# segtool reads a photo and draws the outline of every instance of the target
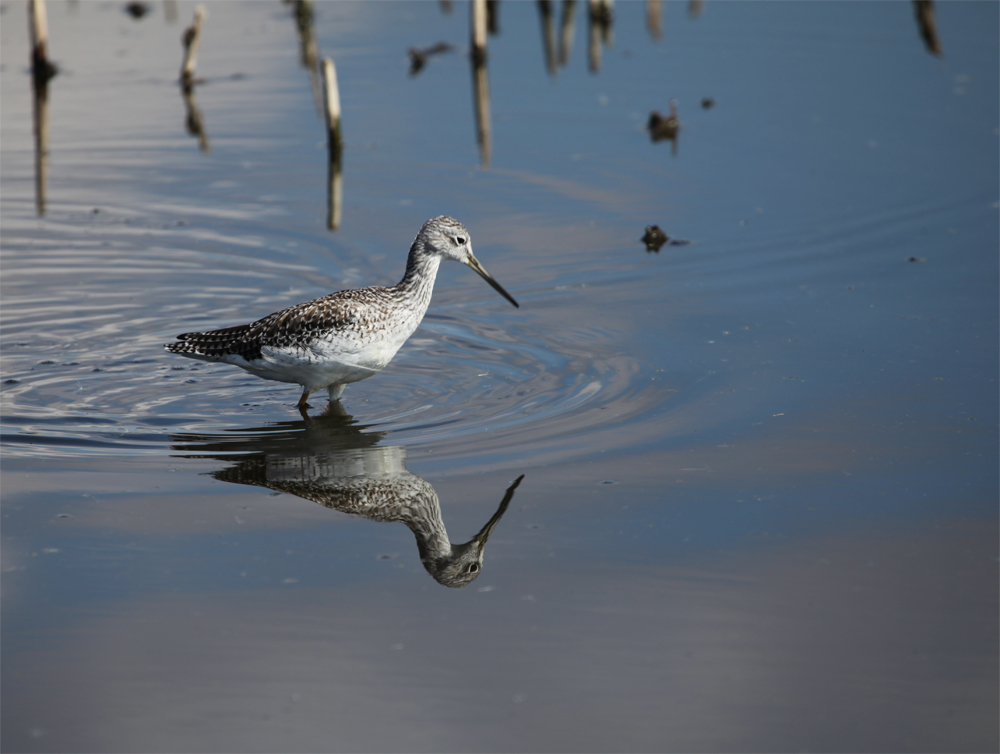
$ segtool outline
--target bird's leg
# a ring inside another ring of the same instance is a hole
[[[304,389],[302,394],[297,404],[300,411],[303,411],[308,407],[307,400],[310,394],[310,391]]]
[[[328,395],[331,402],[339,400],[339,399],[342,394],[345,387],[346,383],[339,383],[335,384],[328,385]]]

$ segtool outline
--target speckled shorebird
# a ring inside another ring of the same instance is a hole
[[[164,345],[168,351],[195,359],[236,365],[263,379],[300,384],[304,389],[297,406],[304,412],[309,394],[326,387],[331,401],[338,400],[346,384],[368,378],[384,368],[418,326],[428,307],[440,261],[448,258],[468,265],[517,308],[518,304],[483,267],[473,254],[469,232],[461,223],[451,217],[441,216],[426,221],[410,247],[404,277],[395,287],[375,286],[337,292],[278,311],[252,323],[205,332],[179,334],[177,342]]]

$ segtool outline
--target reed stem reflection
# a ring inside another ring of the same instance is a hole
[[[928,52],[939,57],[944,53],[937,30],[933,0],[914,0],[914,9],[920,35]]]
[[[553,10],[551,0],[538,0],[538,6],[542,29],[543,49],[548,75],[555,77],[558,63],[557,59],[556,38],[553,16]]]
[[[658,42],[662,37],[662,5],[661,0],[647,0],[646,11],[646,16],[647,28],[653,41]]]
[[[599,72],[601,65],[602,47],[611,47],[613,43],[613,5],[612,0],[589,0],[588,9],[589,29],[589,47],[588,52],[589,70],[593,73]]]
[[[559,46],[558,59],[559,65],[564,68],[567,65],[572,47],[574,31],[575,0],[563,0],[561,13]]]
[[[318,112],[322,109],[323,93],[321,86],[319,68],[319,52],[314,29],[314,10],[311,0],[296,0],[293,4],[293,12],[299,44],[299,58],[301,67],[308,71],[310,78],[310,85]]]

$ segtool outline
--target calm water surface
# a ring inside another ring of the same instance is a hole
[[[208,3],[193,100],[179,92],[180,39],[195,3],[157,4],[135,21],[116,3],[49,3],[50,54],[61,70],[48,86],[49,143],[43,212],[37,203],[25,3],[1,4],[2,105],[3,751],[996,751],[998,741],[998,126],[998,5],[944,2],[935,9],[943,56],[927,52],[909,3],[653,5],[618,2],[610,35],[592,52],[586,6],[579,2],[564,33],[565,4],[501,3],[489,44],[489,150],[477,145],[467,3],[317,3],[305,39],[284,3]],[[463,220],[482,263],[522,305],[516,310],[465,269],[444,265],[426,320],[381,375],[348,387],[336,412],[318,395],[308,420],[294,409],[299,389],[163,352],[176,333],[238,324],[337,289],[399,281],[409,243],[424,220],[440,213]],[[342,223],[328,231],[328,158],[313,80],[301,61],[310,44],[337,63],[344,116]],[[453,590],[427,553],[490,533],[482,565]],[[645,127],[652,109],[667,114],[675,98],[681,125],[675,141],[653,142]],[[647,251],[640,239],[650,224],[691,243]],[[410,76],[407,49],[452,44]]]

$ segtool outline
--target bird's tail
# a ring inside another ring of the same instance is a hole
[[[222,361],[229,356],[238,355],[249,361],[261,358],[260,345],[249,337],[250,325],[242,325],[233,327],[204,332],[192,332],[178,335],[176,342],[165,344],[164,348],[172,353],[207,361]]]

